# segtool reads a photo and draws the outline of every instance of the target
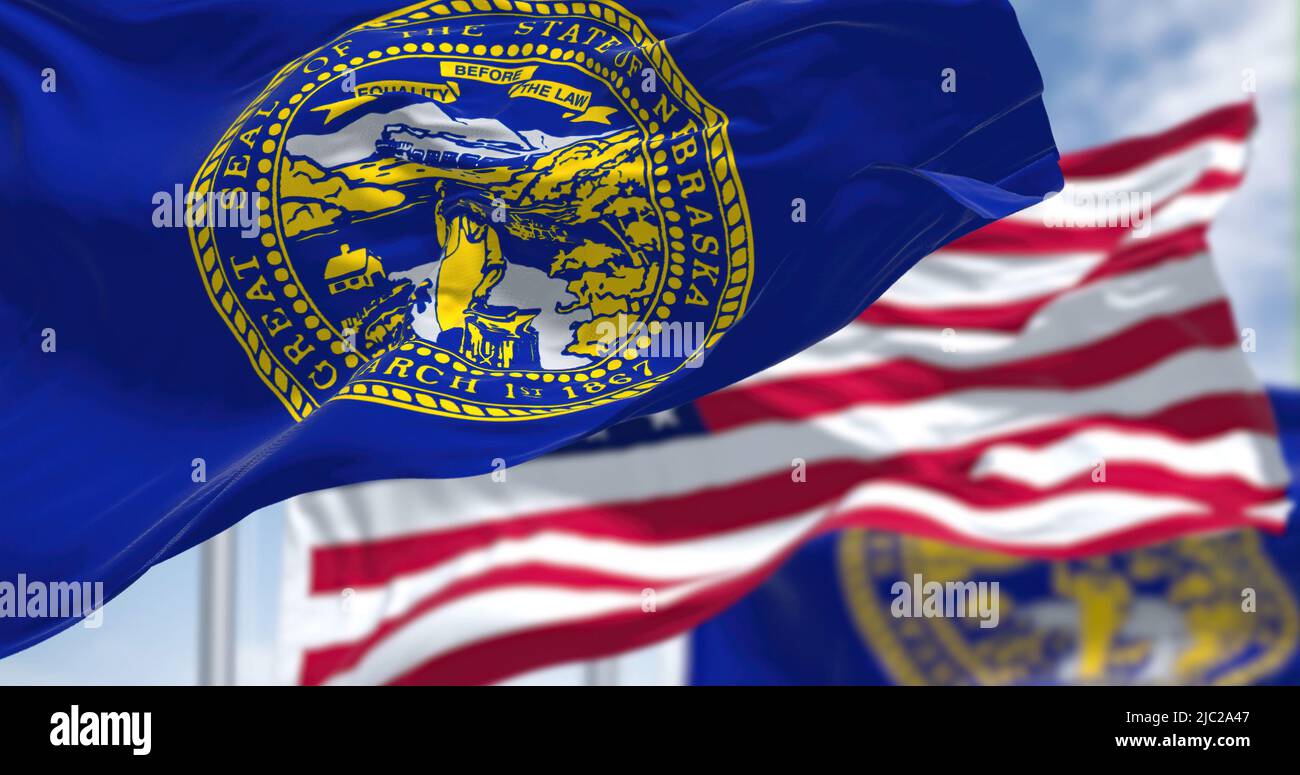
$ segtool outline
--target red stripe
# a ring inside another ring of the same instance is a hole
[[[955,329],[1012,332],[1021,330],[1036,313],[1057,297],[1053,295],[994,307],[976,306],[948,307],[940,309],[926,309],[891,303],[882,299],[872,304],[859,318],[863,322],[878,326],[921,327],[941,330],[950,327]]]
[[[1069,251],[1109,251],[1124,247],[1128,241],[1150,239],[1134,234],[1139,224],[1106,226],[1049,225],[1008,219],[989,224],[949,244],[946,250],[1003,256],[1050,253]],[[1181,192],[1167,201],[1153,205],[1150,216],[1154,218],[1187,192]],[[1211,221],[1207,219],[1192,224],[1206,229]],[[1145,223],[1149,227],[1151,222],[1149,218]]]
[[[774,571],[790,552],[786,552],[748,573],[710,586],[671,605],[647,612],[636,609],[536,628],[483,640],[426,661],[389,681],[394,685],[479,685],[496,682],[534,668],[576,660],[611,655],[661,640],[693,627],[736,601]]]
[[[1244,182],[1245,176],[1242,172],[1229,172],[1221,170],[1208,170],[1193,186],[1187,189],[1184,193],[1195,194],[1204,194],[1236,190]]]
[[[1173,232],[1163,234],[1153,239],[1143,239],[1126,243],[1110,253],[1107,258],[1082,279],[1078,287],[1083,287],[1102,279],[1150,269],[1162,264],[1193,258],[1208,252],[1209,248],[1207,238],[1208,224],[1195,224]]]
[[[671,580],[615,574],[575,567],[531,563],[508,567],[498,567],[483,573],[456,581],[438,592],[423,598],[406,613],[383,622],[363,638],[355,641],[310,650],[305,653],[298,682],[304,685],[321,685],[334,675],[355,667],[370,650],[394,633],[432,611],[469,595],[512,586],[556,587],[594,591],[603,590],[638,593],[647,588],[662,590],[687,582],[681,578]]]
[[[1216,109],[1161,133],[1126,140],[1062,156],[1060,164],[1064,177],[1094,177],[1116,175],[1176,152],[1202,141],[1216,138],[1244,141],[1249,138],[1257,122],[1253,102],[1243,102]]]
[[[943,367],[906,359],[830,374],[813,374],[727,388],[698,399],[695,404],[708,428],[716,432],[773,420],[804,420],[862,405],[910,403],[964,390],[1083,389],[1133,376],[1174,355],[1193,348],[1216,348],[1234,345],[1237,340],[1227,302],[1217,301],[1192,310],[1148,319],[1117,334],[1080,347],[1030,358],[967,369]]]
[[[982,506],[1022,504],[1082,484],[1081,479],[1045,491],[990,479],[968,480],[970,470],[989,447],[1006,444],[1038,448],[1083,430],[1106,428],[1157,433],[1187,440],[1211,437],[1232,429],[1250,429],[1265,434],[1276,432],[1267,400],[1263,395],[1225,395],[1192,401],[1141,420],[1094,416],[942,450],[907,454],[876,461],[819,461],[811,464],[818,474],[793,487],[784,460],[776,473],[724,486],[644,501],[588,505],[558,511],[523,513],[512,519],[435,532],[409,534],[385,540],[362,541],[316,548],[312,554],[312,595],[379,586],[399,576],[429,569],[470,551],[487,548],[502,540],[521,539],[551,531],[646,544],[687,540],[750,527],[821,506],[864,480],[887,477],[921,483]],[[1166,486],[1172,494],[1202,488],[1194,477],[1177,476],[1161,481],[1156,473],[1131,465],[1108,468],[1108,481],[1115,485],[1140,476],[1146,487]],[[1202,479],[1221,485],[1224,504],[1271,497],[1270,492],[1242,484],[1234,489],[1222,477]]]

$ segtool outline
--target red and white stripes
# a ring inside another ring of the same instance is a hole
[[[1195,530],[1283,523],[1286,478],[1267,401],[1242,355],[1237,330],[1205,249],[1209,220],[1243,175],[1252,109],[1240,104],[1161,133],[1064,158],[1067,190],[1062,197],[970,235],[918,264],[857,322],[799,356],[695,404],[708,432],[625,448],[544,458],[508,471],[506,478],[375,482],[302,496],[290,502],[279,663],[285,680],[309,683],[481,683],[536,667],[627,650],[686,629],[743,595],[811,535],[852,525],[892,528],[1005,551],[1055,557],[1118,549]],[[1118,226],[1060,227],[1053,223],[1096,223],[1095,213],[1066,212],[1115,193],[1150,194],[1149,234]],[[806,482],[791,478],[796,457],[806,466]]]

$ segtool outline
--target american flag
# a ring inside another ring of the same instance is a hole
[[[857,321],[811,349],[755,377],[681,408],[626,423],[559,454],[476,479],[375,482],[302,496],[289,502],[278,660],[282,678],[299,683],[485,683],[537,667],[616,653],[684,631],[741,597],[812,535],[853,525],[892,529],[986,548],[1050,558],[1118,550],[1192,531],[1249,525],[1279,528],[1288,510],[1285,474],[1269,404],[1243,356],[1242,341],[1206,248],[1209,222],[1242,178],[1254,116],[1250,106],[1234,104],[1162,133],[1070,155],[1061,162],[1068,184],[1061,196],[968,236],[920,262]]]

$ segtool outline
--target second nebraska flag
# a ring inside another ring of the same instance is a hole
[[[11,255],[0,296],[5,398],[0,424],[12,443],[0,455],[0,576],[45,582],[98,581],[112,597],[153,564],[200,542],[260,507],[298,493],[373,479],[467,476],[521,463],[619,421],[689,402],[793,355],[850,322],[918,259],[953,239],[1037,201],[1062,184],[1036,66],[1005,1],[614,2],[351,2],[346,9],[298,0],[256,5],[210,0],[171,5],[71,1],[58,13],[28,4],[0,9],[0,31],[11,54],[0,62],[6,153],[0,161],[0,224]],[[24,647],[71,622],[70,618],[0,618],[0,655]]]

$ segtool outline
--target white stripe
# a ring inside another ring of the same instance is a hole
[[[1000,506],[978,509],[938,491],[906,483],[875,482],[853,489],[844,500],[841,510],[848,511],[861,508],[888,508],[902,510],[934,521],[971,538],[1024,547],[1059,547],[1086,541],[1177,515],[1207,514],[1209,510],[1200,501],[1172,496],[1111,491],[1099,486],[1095,491],[1067,493],[1015,507]]]
[[[1218,192],[1181,195],[1171,200],[1148,218],[1144,215],[1141,219],[1125,224],[1111,224],[1129,226],[1132,233],[1122,239],[1130,241],[1148,239],[1179,231],[1194,225],[1207,226],[1232,196],[1232,190]],[[1043,234],[1053,234],[1059,237],[1061,247],[1069,247],[1074,240],[1070,233],[1073,228],[1087,229],[1085,225],[1047,225],[1043,223],[1035,223],[1043,228]],[[989,250],[975,251],[968,247],[965,252],[997,255],[999,251]],[[1122,247],[1127,243],[1122,240],[1115,247]],[[1031,254],[1026,260],[1034,260]]]
[[[882,295],[881,300],[908,307],[930,309],[969,306],[994,306],[1053,294],[1074,286],[1107,259],[1107,254],[1101,251],[1052,254],[1025,258],[940,251],[926,257],[916,264]]]
[[[1286,525],[1292,509],[1295,504],[1288,498],[1283,498],[1275,501],[1246,508],[1247,515],[1253,518],[1265,520],[1280,526]]]
[[[1009,216],[1008,220],[1030,223],[1044,223],[1047,218],[1077,222],[1093,215],[1089,207],[1079,206],[1079,201],[1112,194],[1140,192],[1150,194],[1153,203],[1167,200],[1193,184],[1207,172],[1241,173],[1245,168],[1248,154],[1246,144],[1241,141],[1215,138],[1207,140],[1117,175],[1087,178],[1072,176],[1059,195],[1040,204]]]
[[[488,476],[450,480],[393,480],[369,482],[301,496],[299,500],[310,517],[302,523],[303,539],[314,545],[392,537],[431,529],[424,518],[412,519],[412,514],[439,513],[441,530],[588,504],[664,498],[789,469],[792,450],[809,462],[833,458],[876,460],[910,452],[940,450],[998,436],[1049,426],[1084,414],[1103,413],[1136,418],[1200,396],[1228,392],[1259,392],[1259,385],[1236,347],[1190,350],[1161,361],[1140,373],[1093,388],[1079,390],[1035,389],[959,391],[900,405],[862,405],[808,420],[760,422],[724,432],[623,449],[539,459],[507,471],[506,482],[495,482]]]
[[[1229,200],[1232,195],[1232,191],[1214,193],[1185,195],[1174,200],[1154,215],[1150,223],[1150,234],[1147,238],[1175,232],[1196,224],[1208,224]],[[1144,237],[1129,237],[1130,240],[1140,240]]]
[[[972,469],[973,478],[999,477],[1041,488],[1052,487],[1092,469],[1099,463],[1153,463],[1188,476],[1233,476],[1258,487],[1280,487],[1288,482],[1288,474],[1282,460],[1274,454],[1278,443],[1274,437],[1247,431],[1234,431],[1210,439],[1191,441],[1150,433],[1096,429],[1077,433],[1043,447],[1028,447],[1016,444],[1000,444],[987,449]]]
[[[947,335],[935,328],[852,323],[811,348],[721,392],[797,377],[830,374],[873,366],[903,358],[945,368],[976,369],[1077,348],[1107,338],[1149,318],[1186,311],[1223,298],[1209,256],[1201,255],[1196,258],[1160,264],[1148,269],[1111,277],[1052,300],[1035,313],[1022,331],[1013,333],[962,328]]]

